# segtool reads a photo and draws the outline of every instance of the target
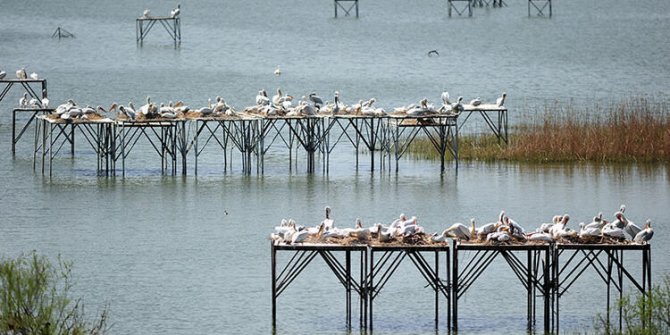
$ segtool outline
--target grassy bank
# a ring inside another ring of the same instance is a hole
[[[517,124],[510,124],[510,145],[499,145],[497,139],[492,135],[460,135],[459,140],[460,159],[489,161],[498,160],[537,162],[573,162],[578,161],[601,162],[670,162],[670,114],[666,104],[651,102],[645,99],[632,99],[606,107],[595,107],[591,109],[576,109],[572,107],[551,106],[535,112],[528,118]],[[416,139],[409,152],[416,157],[434,159],[439,157],[427,139]]]

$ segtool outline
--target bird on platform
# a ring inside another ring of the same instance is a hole
[[[320,109],[323,104],[323,100],[318,96],[317,96],[315,92],[313,92],[309,94],[309,100],[312,101],[312,102],[317,109]]]
[[[30,78],[34,80],[38,80],[39,78],[37,73],[33,72],[30,74]]]
[[[441,93],[441,99],[443,103],[444,106],[448,106],[450,105],[449,96],[450,98],[448,91],[447,92],[446,90]]]
[[[16,75],[17,79],[27,79],[27,75],[25,69],[26,68],[22,68],[16,71]]]
[[[28,105],[31,107],[37,107],[38,103],[38,99],[37,99],[33,97],[29,100]]]
[[[331,208],[330,206],[326,206],[325,209],[325,218],[322,222],[322,223],[326,229],[330,229],[334,228],[334,221],[331,217]]]
[[[42,93],[43,97],[41,100],[42,109],[43,108],[48,108],[49,104],[49,100],[47,96],[47,93],[46,89],[43,89]]]
[[[338,114],[340,111],[339,95],[339,91],[335,91],[334,94],[334,106],[332,112],[334,114]]]
[[[124,107],[122,104],[119,108],[120,112],[124,115],[130,120],[135,120],[136,116],[136,111],[131,108]]]
[[[653,230],[651,227],[651,220],[647,219],[643,229],[634,237],[634,241],[638,243],[646,243],[652,239],[653,235]]]
[[[282,106],[283,98],[283,94],[280,88],[277,88],[277,93],[274,95],[273,96],[271,100],[272,104],[276,107],[279,108]]]
[[[26,107],[28,105],[28,101],[27,92],[19,99],[19,107]]]
[[[474,99],[473,98],[470,102],[470,105],[474,106],[478,106],[482,103],[480,98],[478,97]]]
[[[145,9],[143,12],[143,14],[141,18],[149,18],[150,14],[150,10],[149,9]]]
[[[256,97],[256,104],[259,106],[266,106],[270,104],[270,100],[267,95],[267,93],[264,88],[262,91],[261,89]]]
[[[456,113],[460,113],[464,111],[464,108],[462,103],[463,99],[463,97],[461,96],[459,96],[456,103],[452,104],[452,112]]]
[[[279,65],[278,64],[275,70],[274,69],[274,73],[276,76],[280,76],[282,72]]]
[[[178,3],[177,8],[176,8],[171,11],[171,17],[173,18],[177,18],[175,17],[179,16],[180,12],[180,3],[179,5]]]
[[[455,238],[459,240],[469,240],[471,237],[471,232],[469,228],[465,225],[462,223],[454,223],[454,224],[447,228],[445,231],[447,237],[451,237]]]
[[[496,101],[496,105],[499,107],[503,107],[506,98],[506,94],[504,91],[501,96]]]
[[[5,72],[7,71],[4,71],[0,70],[0,80],[4,79],[5,78],[7,73]]]

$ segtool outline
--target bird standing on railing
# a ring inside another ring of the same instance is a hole
[[[16,75],[17,79],[27,79],[27,75],[25,69],[26,68],[22,68],[16,71]]]
[[[150,10],[149,9],[145,9],[143,12],[143,16],[142,14],[141,18],[149,18],[150,14]]]
[[[37,73],[33,72],[30,74],[30,78],[34,80],[38,80],[39,78]]]
[[[0,70],[0,80],[4,79],[6,76],[6,71],[4,71]]]
[[[180,12],[180,3],[179,5],[178,3],[177,8],[176,8],[171,11],[171,17],[173,18],[177,18],[175,17],[179,16]]]
[[[499,107],[503,107],[506,98],[506,94],[504,91],[501,96],[496,101],[496,105]]]

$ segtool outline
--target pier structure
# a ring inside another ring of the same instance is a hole
[[[552,313],[551,333],[560,333],[560,300],[585,272],[589,269],[593,270],[602,281],[606,288],[605,307],[605,315],[607,322],[611,322],[612,300],[613,293],[618,300],[623,299],[624,283],[629,282],[635,290],[645,296],[649,295],[652,287],[651,270],[651,246],[647,244],[586,244],[559,244],[554,245],[552,260],[552,288],[551,293]],[[613,330],[623,331],[623,315],[622,307],[618,306],[618,322],[610,325]],[[624,254],[634,254],[640,252],[639,261],[631,261],[630,265],[624,262]],[[646,320],[642,320],[644,326]]]
[[[334,0],[334,15],[336,19],[338,16],[338,7],[343,11],[345,16],[349,16],[351,15],[351,11],[355,9],[355,15],[357,19],[359,16],[359,7],[358,0]],[[346,5],[342,4],[344,3],[348,3]]]
[[[114,169],[113,174],[116,173],[116,163],[120,158],[122,176],[125,176],[126,170],[126,160],[140,140],[146,141],[161,160],[161,172],[176,175],[180,165],[181,167],[181,173],[185,176],[187,169],[187,161],[186,156],[188,148],[186,121],[175,119],[161,119],[163,120],[126,121],[117,121],[112,123],[114,127],[114,140],[110,143],[114,146],[107,151],[111,153]]]
[[[528,0],[528,16],[531,17],[531,11],[537,14],[537,16],[544,17],[552,17],[552,0]]]
[[[459,323],[459,301],[470,289],[482,284],[480,277],[496,259],[503,259],[526,292],[527,316],[527,332],[559,333],[560,320],[560,300],[588,269],[594,269],[607,290],[605,309],[607,320],[611,320],[612,295],[622,298],[626,280],[639,293],[649,296],[652,285],[651,274],[651,246],[647,244],[573,244],[551,243],[497,244],[462,242],[452,240],[449,244],[416,245],[391,243],[387,244],[361,244],[307,243],[285,244],[272,241],[272,248],[273,329],[276,329],[277,298],[317,255],[321,256],[347,291],[346,308],[347,325],[351,326],[351,289],[359,295],[360,330],[372,330],[374,326],[374,301],[405,258],[409,259],[434,292],[435,330],[440,326],[440,303],[445,300],[447,328],[449,332],[458,332],[461,327]],[[351,275],[350,252],[360,252],[360,272],[358,281]],[[277,250],[290,253],[291,259],[277,275]],[[624,263],[624,255],[641,252],[641,262]],[[618,325],[612,324],[613,329],[623,330],[622,308],[619,306]],[[346,265],[337,261],[334,252],[345,252]],[[537,324],[538,310],[542,316],[542,325]],[[444,273],[440,274],[441,264],[445,264]]]
[[[452,11],[456,13],[458,16],[462,16],[467,11],[468,16],[472,18],[473,0],[448,0],[448,16],[452,18]]]
[[[296,245],[276,244],[272,241],[271,246],[272,302],[272,327],[274,332],[277,327],[277,321],[278,299],[290,285],[318,255],[333,273],[344,289],[345,297],[345,322],[348,329],[352,328],[353,301],[352,296],[354,292],[358,295],[359,329],[364,331],[368,326],[368,297],[366,285],[366,276],[368,272],[368,249],[366,245],[342,245],[324,244]],[[289,260],[279,270],[280,260],[278,254],[290,254]],[[358,280],[355,275],[356,271],[355,267],[358,267]],[[352,262],[352,256],[358,263]]]
[[[478,243],[466,243],[454,242],[452,252],[453,258],[451,271],[452,283],[452,330],[457,332],[459,328],[458,307],[459,299],[470,289],[496,258],[502,258],[512,270],[522,286],[526,289],[527,319],[527,331],[531,333],[536,331],[537,293],[543,298],[542,308],[543,312],[543,331],[547,334],[551,323],[550,315],[551,277],[550,272],[551,266],[552,246],[547,244],[499,245],[490,245]],[[469,252],[468,261],[461,262],[461,256],[462,252]]]
[[[508,124],[508,111],[506,107],[502,106],[498,106],[495,104],[482,104],[477,106],[473,106],[468,104],[469,105],[464,105],[464,109],[461,113],[461,119],[459,120],[458,131],[463,127],[473,114],[477,114],[482,117],[488,127],[497,138],[499,143],[504,142],[505,144],[509,144]]]
[[[472,6],[475,7],[479,6],[480,8],[492,6],[493,8],[507,6],[505,2],[502,0],[472,0]]]
[[[69,147],[71,158],[75,153],[75,134],[76,130],[80,130],[81,135],[96,154],[97,162],[97,172],[107,174],[112,170],[114,162],[111,159],[111,151],[114,146],[114,121],[107,118],[96,120],[66,120],[58,118],[50,118],[46,115],[38,115],[36,118],[35,135],[33,157],[33,168],[37,169],[37,162],[41,161],[41,171],[44,175],[48,166],[48,174],[51,178],[53,169],[53,160],[64,148]]]
[[[326,159],[325,167],[328,169],[328,161],[333,150],[338,144],[342,142],[350,144],[355,149],[355,165],[359,167],[359,155],[361,149],[366,149],[370,154],[370,171],[374,171],[376,163],[375,158],[375,152],[379,152],[379,160],[382,169],[386,158],[390,159],[390,154],[392,151],[391,143],[389,140],[390,132],[389,134],[390,125],[387,118],[363,116],[359,115],[336,115],[331,118],[329,125],[329,132],[331,136],[327,137],[325,145]]]
[[[16,145],[21,138],[38,116],[41,115],[52,113],[54,110],[50,108],[45,108],[35,107],[33,108],[16,108],[12,110],[12,155],[16,155]],[[16,116],[22,114],[28,114],[28,120],[21,120]],[[20,127],[20,129],[17,134],[17,123]]]
[[[143,44],[144,40],[152,30],[156,23],[159,23],[165,30],[173,40],[175,47],[179,46],[181,43],[181,21],[179,16],[174,17],[170,16],[166,16],[164,17],[141,17],[136,19],[136,41],[139,45]]]
[[[20,85],[30,98],[36,99],[38,104],[36,107],[41,107],[42,102],[42,98],[47,96],[47,79],[32,79],[0,79],[0,85],[4,85],[0,94],[0,102],[4,99],[12,87]],[[18,106],[22,108],[24,106]]]
[[[369,272],[367,276],[367,291],[369,303],[369,331],[374,329],[374,301],[401,264],[405,259],[409,259],[420,274],[425,280],[426,287],[430,287],[434,293],[434,328],[439,330],[440,320],[440,305],[442,300],[447,311],[444,320],[447,330],[451,329],[451,313],[450,268],[450,252],[448,244],[438,244],[434,245],[402,245],[398,246],[374,245],[369,246],[370,264]],[[440,275],[440,263],[445,262],[444,274]],[[429,258],[432,254],[432,265]],[[441,262],[440,253],[444,257]],[[374,256],[380,254],[379,259]]]

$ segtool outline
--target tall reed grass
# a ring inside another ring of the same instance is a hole
[[[577,109],[572,106],[545,106],[544,110],[535,112],[535,117],[528,118],[511,127],[509,145],[500,145],[494,135],[466,135],[459,138],[459,159],[488,161],[499,160],[538,162],[572,162],[576,161],[605,162],[670,162],[670,114],[666,104],[652,102],[644,98],[634,98],[605,107],[596,106],[592,109]],[[416,139],[409,151],[416,157],[427,158],[439,158],[429,141],[422,139]]]

